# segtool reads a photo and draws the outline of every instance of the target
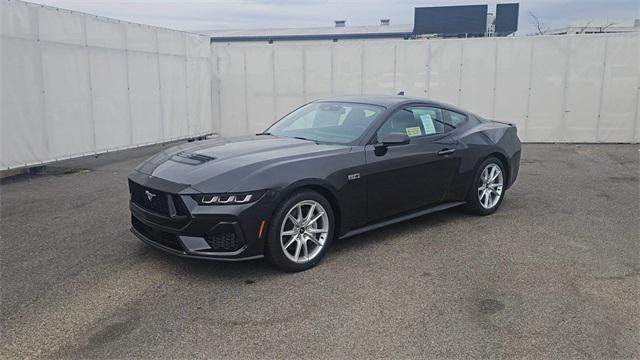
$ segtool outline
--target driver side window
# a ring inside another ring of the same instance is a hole
[[[444,128],[443,113],[441,109],[430,107],[424,107],[410,107],[401,109],[392,114],[385,122],[378,131],[377,138],[380,143],[384,137],[391,133],[403,133],[412,138],[444,133]]]

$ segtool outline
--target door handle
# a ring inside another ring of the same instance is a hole
[[[438,152],[437,155],[441,156],[451,154],[455,152],[455,149],[449,149],[445,148]]]

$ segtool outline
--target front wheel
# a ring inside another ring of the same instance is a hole
[[[504,165],[500,160],[494,157],[490,157],[483,162],[478,168],[472,187],[469,192],[467,200],[467,206],[470,211],[479,215],[486,215],[491,214],[497,210],[501,204],[503,200],[506,188],[505,180],[506,178]]]
[[[303,271],[316,265],[322,258],[326,252],[332,240],[334,232],[334,219],[331,206],[323,196],[314,191],[306,190],[294,194],[287,198],[276,211],[272,221],[266,246],[266,257],[274,265],[281,269],[288,271]]]

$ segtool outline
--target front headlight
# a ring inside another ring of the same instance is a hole
[[[264,194],[264,190],[259,191],[247,192],[232,193],[216,194],[204,194],[190,195],[199,205],[207,206],[208,205],[233,205],[244,204],[256,201]]]

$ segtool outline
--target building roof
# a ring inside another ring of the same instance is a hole
[[[556,28],[544,31],[544,34],[549,35],[569,34],[586,33],[610,33],[625,32],[640,31],[640,20],[625,20],[621,21],[611,20],[596,20],[594,21],[587,21],[575,22],[564,27],[560,28]]]
[[[410,36],[413,30],[413,26],[409,24],[393,25],[356,26],[332,27],[294,28],[261,29],[241,30],[213,30],[199,31],[199,33],[211,36],[213,42],[241,41],[298,40],[322,40],[343,39],[366,38],[384,38],[403,37]]]

